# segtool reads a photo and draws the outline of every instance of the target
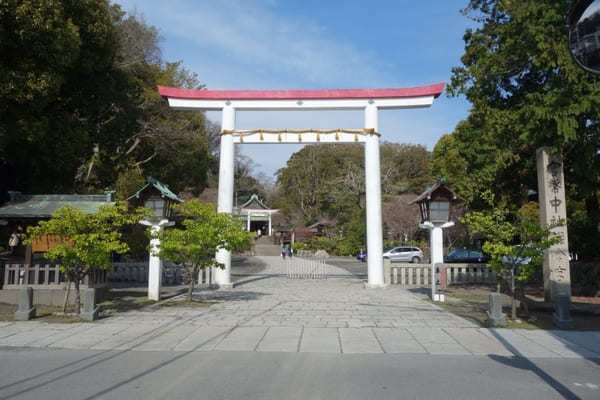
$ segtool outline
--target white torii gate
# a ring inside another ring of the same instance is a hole
[[[442,92],[446,84],[439,84],[409,88],[319,90],[193,90],[159,86],[159,93],[167,99],[172,108],[183,110],[222,110],[218,199],[218,212],[232,213],[234,189],[234,143],[365,143],[365,172],[368,276],[367,287],[379,287],[384,286],[382,225],[378,110],[429,107]],[[365,117],[364,129],[358,130],[339,129],[329,130],[259,130],[239,131],[235,129],[235,110],[267,111],[274,110],[323,110],[327,109],[363,109]],[[215,281],[221,287],[231,287],[231,252],[221,249],[216,254],[216,259],[226,267],[216,272]]]

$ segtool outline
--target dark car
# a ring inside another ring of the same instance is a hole
[[[444,257],[444,263],[486,263],[491,259],[488,255],[484,253],[480,250],[474,249],[456,249]]]

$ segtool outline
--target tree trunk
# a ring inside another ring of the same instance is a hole
[[[67,274],[66,290],[65,293],[63,304],[63,313],[66,313],[67,305],[68,305],[68,301],[70,290],[71,283],[70,274]]]
[[[516,310],[516,302],[515,295],[516,297],[515,284],[515,277],[514,268],[511,268],[511,317],[513,321],[517,319]]]
[[[192,302],[192,298],[195,280],[195,273],[191,273],[190,276],[188,292],[188,302]],[[195,269],[192,270],[195,271]]]
[[[75,292],[76,296],[75,301],[75,310],[76,314],[80,314],[81,310],[80,297],[80,282],[79,278],[76,278],[75,281]]]
[[[527,301],[525,295],[524,290],[524,286],[525,286],[523,282],[519,282],[519,296],[520,308],[525,315],[529,317],[529,310]]]

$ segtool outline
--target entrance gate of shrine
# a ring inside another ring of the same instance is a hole
[[[159,86],[159,93],[167,99],[172,108],[183,110],[222,110],[218,199],[218,212],[232,213],[234,189],[234,143],[364,143],[365,157],[366,222],[367,230],[368,276],[367,287],[384,287],[382,224],[379,138],[378,123],[378,110],[429,107],[442,92],[445,84],[439,84],[409,88],[318,90],[193,90]],[[236,110],[268,111],[279,110],[325,110],[330,109],[364,109],[364,129],[304,130],[236,130],[235,125]],[[222,287],[231,287],[231,252],[220,248],[215,258],[226,267],[222,269],[216,269],[215,281]]]

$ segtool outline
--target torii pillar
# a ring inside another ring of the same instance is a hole
[[[163,97],[168,99],[170,106],[177,109],[188,110],[193,109],[222,111],[222,124],[218,197],[218,212],[233,213],[234,180],[234,143],[365,143],[365,157],[366,219],[367,230],[368,276],[366,288],[384,287],[381,190],[379,138],[378,127],[378,110],[429,107],[442,92],[445,84],[441,83],[433,85],[409,88],[318,90],[200,90],[182,89],[158,86],[158,90]],[[363,110],[365,118],[363,130],[337,129],[329,131],[308,130],[300,132],[267,132],[259,130],[239,131],[235,129],[235,110],[271,111],[276,110],[324,110],[327,109],[344,109]],[[216,283],[221,287],[231,287],[231,253],[221,248],[216,255],[216,259],[226,267],[216,271]]]

